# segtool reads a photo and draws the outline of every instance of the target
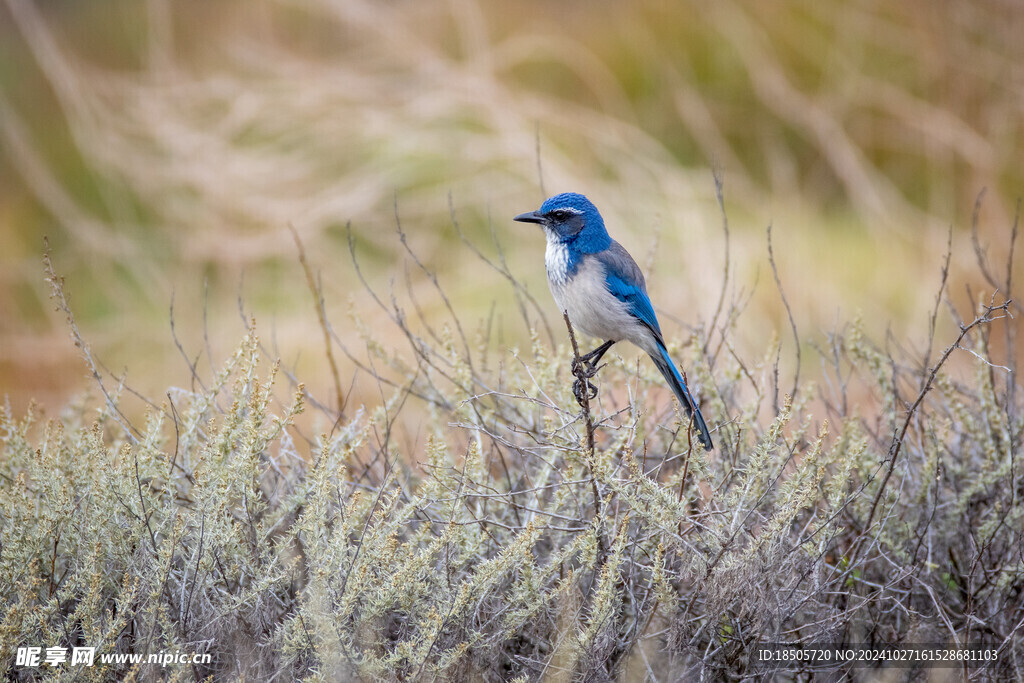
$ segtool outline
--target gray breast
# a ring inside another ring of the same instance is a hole
[[[575,265],[573,275],[560,278],[552,277],[552,271],[549,267],[549,285],[560,311],[567,311],[574,327],[581,333],[603,340],[628,340],[649,351],[649,335],[639,321],[630,313],[628,305],[613,295],[607,287],[605,267],[600,260],[591,256],[584,256]]]

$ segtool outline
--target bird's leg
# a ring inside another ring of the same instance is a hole
[[[573,384],[573,393],[578,403],[583,406],[585,402],[596,398],[598,392],[596,386],[588,380],[577,378]]]
[[[581,357],[573,359],[572,368],[573,375],[577,378],[573,386],[574,394],[579,404],[583,405],[584,395],[588,400],[597,397],[597,388],[589,381],[597,372],[597,364],[610,347],[616,342],[610,339],[597,348]]]
[[[603,356],[614,344],[616,340],[608,340],[597,348],[587,354],[583,357],[586,363],[593,368],[597,366]]]
[[[616,342],[613,340],[608,340],[595,349],[573,361],[573,374],[577,375],[582,373],[587,378],[593,377],[597,371],[597,366],[603,356],[611,347]]]

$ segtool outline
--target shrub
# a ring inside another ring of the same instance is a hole
[[[13,649],[23,646],[94,646],[98,653],[200,652],[212,657],[176,670],[123,662],[76,670],[78,678],[424,679],[479,680],[733,679],[767,674],[755,655],[762,643],[983,643],[999,651],[996,665],[963,669],[972,676],[1021,678],[1024,612],[1024,484],[1016,458],[1022,438],[1021,394],[1016,384],[1010,274],[989,284],[998,289],[940,353],[935,332],[948,271],[948,258],[923,355],[876,346],[854,322],[819,344],[821,389],[797,376],[788,395],[779,385],[780,342],[774,338],[760,359],[743,359],[727,337],[743,318],[736,306],[669,350],[680,358],[715,430],[716,451],[703,453],[650,365],[613,358],[599,375],[601,394],[581,412],[571,391],[570,346],[550,347],[534,332],[532,347],[496,356],[485,330],[471,340],[457,318],[418,334],[397,304],[376,298],[414,349],[410,362],[363,325],[369,361],[357,361],[381,383],[381,403],[339,413],[320,404],[267,357],[253,324],[236,352],[213,378],[192,377],[194,390],[173,389],[137,430],[119,410],[124,386],[104,390],[98,416],[78,405],[47,424],[1,411],[0,438],[0,673],[19,680],[60,674],[61,669],[15,667]],[[429,415],[424,451],[404,454],[393,439],[398,412],[413,401]],[[62,283],[50,270],[50,282],[94,376],[101,377],[70,315]],[[295,420],[310,404],[334,427],[309,438]],[[1001,331],[1007,360],[994,360],[991,341]],[[874,395],[858,409],[850,395],[857,385]]]

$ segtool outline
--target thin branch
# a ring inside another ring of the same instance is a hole
[[[52,264],[48,239],[44,237],[44,251],[43,262],[46,275],[46,280],[51,286],[51,298],[56,300],[58,309],[64,314],[75,344],[85,361],[91,375],[99,387],[110,410],[113,417],[123,429],[126,436],[132,444],[137,444],[141,434],[128,420],[121,411],[116,402],[106,388],[89,346],[84,339],[78,327],[65,292],[63,277],[57,275]]]
[[[938,312],[947,283],[952,251],[952,225],[950,225],[947,237],[947,248],[941,272],[940,286],[936,295],[935,304],[929,318],[929,330],[927,348],[924,358],[923,366],[927,368],[931,361]]]
[[[525,285],[514,276],[508,266],[504,252],[493,228],[493,224],[489,219],[488,223],[491,227],[492,239],[498,252],[498,262],[496,263],[489,258],[464,234],[456,217],[452,196],[449,193],[449,209],[452,225],[460,239],[479,259],[502,276],[515,288],[516,300],[523,318],[528,327],[532,328],[523,298],[527,301],[536,311],[551,343],[552,347],[556,346],[555,336],[541,306],[528,290]]]
[[[330,332],[327,324],[324,297],[313,276],[313,272],[307,260],[304,248],[297,231],[290,222],[288,226],[294,239],[298,252],[299,260],[304,272],[310,293],[313,298],[324,342],[325,352],[332,375],[335,391],[335,398],[338,412],[337,421],[344,420],[345,401],[338,369],[334,356]]]
[[[1010,301],[1006,301],[1002,304],[997,306],[987,306],[984,314],[975,318],[969,325],[962,326],[956,341],[949,345],[928,374],[927,380],[910,408],[898,433],[893,437],[887,459],[887,469],[874,498],[866,520],[863,527],[865,533],[870,529],[877,508],[887,485],[893,473],[909,427],[928,392],[931,388],[938,373],[954,350],[961,348],[960,344],[970,331],[981,325],[989,323],[996,319],[992,317],[993,313],[1000,310],[1008,313]]]
[[[724,204],[724,182],[721,169],[714,167],[712,170],[716,196],[721,216],[721,221],[724,239],[724,251],[723,278],[718,301],[710,323],[703,353],[708,354],[711,336],[717,324],[718,319],[722,311],[727,290],[729,277],[730,255],[730,235],[728,217]],[[725,337],[725,327],[723,325],[722,336]]]
[[[567,327],[573,352],[573,370],[574,374],[583,387],[578,397],[586,430],[588,454],[587,464],[591,469],[591,483],[594,499],[595,519],[600,520],[602,516],[602,503],[596,480],[596,464],[594,426],[590,409],[587,385],[588,379],[581,358],[575,333],[567,312],[563,310],[563,317]],[[605,547],[603,535],[598,533],[598,557],[603,559]]]
[[[771,238],[772,228],[772,224],[767,225],[767,242],[769,259],[774,279],[781,298],[784,305],[794,338],[795,347],[796,365],[794,375],[793,387],[790,393],[791,398],[795,399],[799,388],[799,381],[801,361],[801,346],[799,336],[790,305],[783,289],[774,257]]]

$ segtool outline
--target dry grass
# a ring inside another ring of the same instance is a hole
[[[599,12],[537,3],[512,9],[466,2],[383,5],[369,2],[147,3],[110,4],[109,15],[82,7],[49,10],[25,0],[3,2],[5,38],[20,77],[0,79],[0,139],[16,199],[0,219],[18,239],[6,247],[4,307],[15,315],[3,328],[5,376],[26,376],[16,353],[64,331],[48,316],[36,258],[45,231],[75,284],[80,318],[103,357],[129,367],[152,392],[174,380],[163,359],[167,302],[175,295],[189,329],[199,329],[208,280],[212,347],[220,356],[228,352],[240,326],[225,321],[237,294],[275,322],[274,335],[286,356],[317,350],[300,278],[291,271],[291,224],[313,251],[343,254],[344,226],[351,221],[378,285],[399,276],[391,208],[398,193],[411,240],[467,311],[483,316],[502,286],[457,248],[446,199],[452,195],[464,229],[479,241],[490,229],[502,234],[511,269],[534,288],[543,288],[535,248],[520,248],[504,218],[539,203],[537,164],[542,157],[544,190],[581,189],[596,199],[617,234],[636,254],[648,253],[656,302],[674,301],[664,315],[709,318],[723,266],[709,165],[722,168],[737,224],[732,243],[735,282],[745,289],[765,280],[763,227],[772,222],[799,323],[820,330],[862,310],[871,333],[913,331],[930,294],[919,286],[943,252],[949,217],[964,216],[980,188],[991,187],[985,224],[1008,224],[1021,182],[1020,15],[987,1],[967,8],[914,3],[896,9],[875,1],[759,6],[719,3],[715,7],[631,3]],[[771,287],[756,287],[749,330],[780,327],[785,316]],[[328,302],[343,302],[356,283],[352,272],[324,260]],[[67,365],[50,354],[25,381],[43,385]],[[155,354],[138,355],[123,339],[141,328]],[[525,340],[514,326],[505,327],[509,342]],[[686,268],[677,268],[669,254],[686,254]],[[953,271],[970,273],[958,253]],[[738,329],[743,344],[761,340]],[[33,391],[17,390],[19,406]]]
[[[745,322],[741,311],[726,308],[717,327],[675,345],[715,432],[717,451],[702,453],[649,367],[614,358],[599,376],[601,394],[580,413],[572,396],[566,344],[552,350],[534,330],[531,349],[495,352],[485,325],[470,335],[454,307],[447,320],[405,315],[400,302],[366,291],[412,350],[399,352],[357,319],[381,401],[340,413],[318,401],[270,356],[253,327],[233,357],[213,376],[194,369],[193,390],[173,389],[138,427],[120,409],[124,387],[107,385],[75,323],[61,279],[49,271],[53,294],[103,392],[99,412],[80,409],[46,425],[2,413],[0,578],[4,591],[0,627],[4,649],[21,644],[93,645],[101,652],[199,651],[212,654],[212,663],[174,670],[110,665],[78,673],[96,679],[185,677],[407,680],[609,680],[739,679],[766,674],[754,655],[763,642],[984,645],[999,654],[993,667],[960,667],[959,674],[978,681],[1019,677],[1024,627],[1021,479],[1016,458],[1024,432],[1015,362],[991,354],[993,338],[1016,344],[1007,316],[1019,306],[992,294],[950,341],[935,337],[947,292],[948,256],[923,352],[878,348],[856,322],[817,342],[825,370],[822,387],[779,375],[777,340],[758,358],[745,358],[728,342],[729,332]],[[393,436],[410,403],[428,412],[423,445],[408,453]],[[884,408],[866,412],[849,398],[857,382],[877,393]],[[310,436],[295,420],[308,407],[321,416],[322,432]],[[29,680],[36,672],[14,666],[6,649],[0,662],[8,675]],[[953,356],[966,356],[971,374],[949,371]],[[986,272],[1005,291],[1013,291],[1009,273]],[[321,323],[335,348],[346,354],[326,316]],[[521,285],[512,279],[506,298],[522,298]]]
[[[0,48],[18,68],[0,70],[0,150],[1,251],[0,379],[12,396],[0,420],[0,668],[7,677],[34,678],[8,655],[18,644],[93,645],[105,652],[199,651],[213,654],[213,664],[172,670],[126,666],[86,671],[84,678],[346,679],[737,679],[760,675],[753,648],[763,642],[983,643],[999,650],[998,668],[957,670],[970,679],[1020,678],[1024,613],[1021,485],[1022,395],[1016,379],[1020,306],[1014,302],[1014,199],[1021,185],[1021,14],[999,4],[714,4],[622,3],[597,14],[578,5],[386,4],[364,2],[126,3],[101,16],[94,10],[7,0],[0,4]],[[587,191],[649,274],[654,299],[720,446],[701,454],[650,364],[612,353],[587,419],[572,400],[569,346],[544,292],[537,245],[504,220],[560,188]],[[42,286],[37,259],[45,230],[66,280]],[[46,419],[21,404],[55,384]],[[992,188],[971,221],[967,217],[981,186]],[[707,166],[728,179],[727,204]],[[93,395],[72,400],[82,376]]]

